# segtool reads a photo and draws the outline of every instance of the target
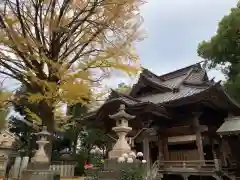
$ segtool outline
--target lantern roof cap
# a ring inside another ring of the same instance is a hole
[[[42,135],[49,136],[52,134],[47,131],[47,127],[45,126],[43,126],[42,131],[41,131],[37,133],[35,133],[35,135],[44,136]]]
[[[119,119],[124,118],[127,120],[130,120],[135,118],[135,116],[133,116],[125,112],[127,111],[125,111],[126,107],[125,104],[121,104],[119,110],[116,114],[110,115],[108,116],[112,119],[119,120]]]

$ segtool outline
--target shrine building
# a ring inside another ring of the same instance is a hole
[[[112,130],[116,123],[108,116],[118,112],[120,105],[124,103],[126,112],[136,118],[129,120],[129,125],[132,129],[127,136],[131,141],[132,148],[143,153],[146,160],[148,169],[155,167],[162,176],[167,179],[168,175],[180,175],[185,178],[191,176],[208,176],[220,178],[218,171],[221,172],[226,179],[235,179],[237,175],[237,171],[240,171],[239,167],[240,157],[239,139],[240,123],[240,106],[229,96],[220,83],[209,78],[204,68],[199,64],[196,64],[159,76],[145,69],[141,73],[138,81],[132,88],[130,93],[126,95],[113,90],[106,101],[97,111],[87,115],[86,118],[89,122],[93,122],[100,128],[104,128],[109,135],[116,137]],[[217,167],[215,159],[219,160],[219,167]]]

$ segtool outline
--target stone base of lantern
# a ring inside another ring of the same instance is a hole
[[[31,160],[32,163],[37,164],[49,164],[50,160],[49,162],[49,159],[45,153],[39,153],[35,155]]]
[[[144,171],[145,169],[145,168],[143,164],[139,161],[136,160],[132,163],[128,163],[124,162],[122,163],[118,163],[116,159],[105,159],[104,162],[104,166],[102,171],[98,172],[98,176],[99,180],[114,180],[119,179],[120,173],[121,175],[121,170],[126,168],[129,169],[138,167],[142,166]],[[94,169],[90,169],[90,171],[94,171]]]
[[[130,148],[129,150],[127,149],[112,149],[114,150],[110,151],[108,155],[109,159],[116,159],[120,157],[124,154],[127,153],[125,154],[130,154],[128,153],[132,152]]]
[[[34,170],[32,169],[39,170],[48,170],[50,166],[50,164],[48,163],[34,163],[30,162],[28,165],[27,169],[30,170]]]

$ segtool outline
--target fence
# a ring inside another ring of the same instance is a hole
[[[76,163],[75,163],[71,161],[61,161],[57,162],[52,162],[50,166],[49,170],[58,174],[60,174],[60,177],[63,178],[69,178],[74,177],[74,171]],[[21,158],[22,157],[16,157],[15,160],[15,162],[11,169],[10,175],[8,176],[16,179],[20,177],[21,177],[23,171],[26,171],[26,169],[28,165],[29,158],[25,157]],[[39,172],[38,174],[33,174],[33,176],[39,176]]]
[[[62,161],[60,162],[52,162],[50,168],[51,170],[60,174],[60,177],[65,178],[69,178],[74,177],[74,171],[76,164],[76,163],[69,161],[71,162],[66,161]]]

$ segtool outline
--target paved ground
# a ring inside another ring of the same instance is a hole
[[[76,177],[74,178],[61,178],[61,180],[84,180],[84,177]]]

